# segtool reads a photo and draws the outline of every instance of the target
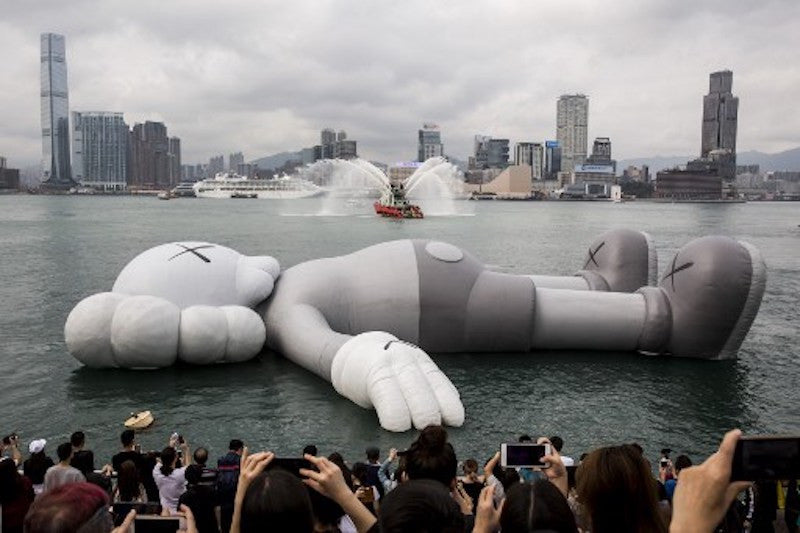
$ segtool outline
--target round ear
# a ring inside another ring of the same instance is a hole
[[[98,368],[119,366],[115,359],[111,341],[112,321],[117,308],[129,296],[117,293],[105,292],[90,296],[80,301],[73,309],[68,316],[64,328],[65,340],[69,353],[86,366]]]

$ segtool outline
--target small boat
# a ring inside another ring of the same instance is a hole
[[[130,417],[124,421],[124,426],[129,429],[144,429],[152,425],[154,421],[153,414],[148,410],[137,413],[131,413]]]
[[[377,214],[385,217],[400,218],[409,218],[420,219],[424,218],[423,213],[419,206],[409,203],[405,196],[404,188],[402,184],[390,184],[390,188],[382,195],[381,199],[373,204]]]
[[[167,191],[163,191],[158,193],[157,198],[161,200],[170,200],[172,197],[171,193]]]

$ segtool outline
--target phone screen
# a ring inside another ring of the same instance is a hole
[[[549,445],[529,444],[517,444],[509,443],[502,445],[501,450],[502,466],[523,467],[543,467],[547,465],[541,461],[542,456],[549,454]]]
[[[312,470],[316,470],[316,467],[309,461],[303,458],[273,458],[267,466],[267,470],[276,468],[285,470],[293,474],[298,477],[302,477],[299,472],[300,468]]]
[[[731,479],[752,481],[763,480],[776,480],[797,479],[800,475],[800,437],[742,437],[737,443],[733,462]]]
[[[180,525],[180,521],[179,517],[137,516],[134,520],[134,533],[176,533],[179,529]]]

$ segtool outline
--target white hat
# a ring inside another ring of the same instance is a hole
[[[31,454],[38,453],[42,452],[44,449],[47,441],[44,439],[37,439],[30,442],[29,447],[29,451]]]

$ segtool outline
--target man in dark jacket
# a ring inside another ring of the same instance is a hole
[[[244,445],[242,441],[238,439],[232,439],[229,444],[229,450],[226,455],[219,458],[217,462],[217,469],[218,473],[217,482],[217,500],[220,506],[220,519],[221,533],[229,533],[233,514],[234,502],[239,476],[241,456],[243,451]]]

